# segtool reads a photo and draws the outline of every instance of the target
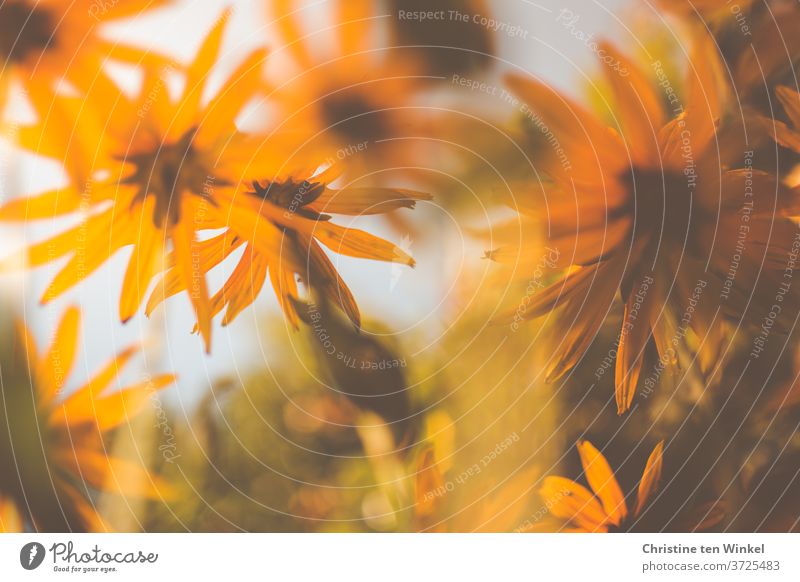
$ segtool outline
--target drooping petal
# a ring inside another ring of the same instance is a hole
[[[184,218],[176,223],[173,227],[172,237],[175,257],[175,268],[179,274],[184,286],[187,290],[197,318],[199,332],[204,341],[206,351],[210,352],[211,346],[212,318],[209,294],[203,266],[200,261],[198,243],[191,224],[191,218]],[[187,211],[192,207],[188,204],[184,204],[183,216],[192,216]]]
[[[634,515],[638,516],[657,491],[661,478],[662,471],[664,442],[660,441],[656,446],[649,457],[640,482],[638,490],[637,503]]]
[[[653,310],[657,307],[655,299],[657,294],[649,292],[649,288],[655,283],[653,279],[649,274],[644,274],[638,279],[626,302],[617,355],[615,373],[615,389],[618,414],[626,412],[630,407],[635,394],[644,358],[645,350],[652,335],[651,323]]]
[[[362,258],[401,263],[413,267],[415,263],[414,259],[404,251],[395,245],[370,233],[356,229],[348,228],[327,221],[318,223],[312,232],[313,236],[323,244],[336,253],[357,258]]]
[[[129,260],[122,287],[119,309],[120,322],[125,323],[133,317],[141,305],[152,280],[159,271],[163,270],[164,234],[160,229],[155,229],[150,226],[146,220],[139,221],[140,229],[133,252]]]

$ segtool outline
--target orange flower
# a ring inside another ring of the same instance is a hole
[[[21,262],[34,267],[67,256],[70,261],[60,270],[42,297],[42,303],[55,298],[91,274],[121,248],[134,247],[124,279],[119,308],[120,320],[128,321],[142,305],[151,280],[163,270],[164,250],[171,247],[178,276],[189,293],[207,350],[211,340],[211,311],[205,275],[199,267],[197,232],[202,229],[226,227],[230,212],[252,213],[252,202],[234,192],[246,168],[255,173],[268,172],[274,167],[272,159],[262,160],[255,154],[258,142],[238,132],[233,121],[260,89],[264,50],[254,50],[234,72],[223,90],[206,102],[201,101],[211,67],[217,60],[227,12],[206,38],[186,73],[186,84],[178,102],[171,102],[161,75],[148,74],[138,100],[129,100],[109,81],[99,77],[91,94],[81,100],[63,96],[56,97],[57,110],[69,114],[52,120],[41,110],[39,124],[23,132],[23,143],[40,154],[64,161],[76,185],[9,202],[0,212],[4,220],[43,219],[82,210],[85,217],[77,226],[28,248]],[[102,128],[91,113],[81,113],[94,107],[110,110]],[[93,148],[75,147],[71,136],[96,143]],[[92,156],[81,155],[92,150]]]
[[[76,4],[68,0],[6,0],[0,4],[0,61],[4,67],[0,74],[0,106],[5,101],[7,84],[13,79],[24,84],[34,98],[46,98],[60,80],[65,80],[81,90],[88,90],[106,58],[138,64],[163,64],[165,59],[142,49],[103,38],[99,33],[100,27],[111,21],[135,16],[151,9],[165,5],[170,0],[120,0],[112,2],[96,1]]]
[[[23,522],[41,531],[80,531],[105,529],[88,495],[93,490],[160,499],[167,489],[140,464],[108,455],[111,432],[142,411],[153,393],[173,383],[174,376],[166,374],[119,389],[113,389],[115,378],[137,351],[132,347],[119,354],[83,386],[65,396],[65,384],[76,362],[81,314],[76,308],[69,308],[61,320],[51,345],[45,353],[39,353],[30,333],[23,325],[19,326],[19,352],[24,358],[9,375],[5,366],[0,407],[0,465],[5,468],[0,478],[0,527],[10,530],[20,530]]]
[[[376,11],[375,3],[358,0],[332,0],[334,24],[328,29],[310,34],[302,28],[310,15],[310,10],[303,10],[290,0],[277,0],[270,3],[283,45],[276,53],[276,57],[290,56],[290,72],[282,73],[280,81],[271,95],[291,127],[310,137],[317,136],[349,159],[350,168],[360,162],[364,168],[377,164],[382,168],[409,164],[419,153],[419,148],[408,148],[408,142],[391,140],[410,134],[418,136],[422,128],[419,111],[413,104],[418,91],[428,77],[409,52],[379,44],[378,32],[387,32],[382,14]],[[319,50],[322,45],[330,50]]]
[[[619,125],[619,132],[541,82],[515,74],[509,75],[508,84],[525,101],[530,121],[550,137],[547,151],[541,153],[539,167],[547,173],[547,181],[520,186],[514,202],[526,221],[538,223],[545,234],[547,248],[557,249],[559,259],[542,271],[539,281],[555,281],[499,321],[536,318],[561,308],[558,343],[546,374],[552,381],[573,367],[592,343],[619,291],[625,307],[616,354],[616,402],[620,415],[630,408],[641,373],[647,347],[653,340],[663,369],[677,366],[679,354],[698,355],[701,367],[707,369],[715,360],[725,337],[719,315],[759,326],[781,285],[798,228],[785,216],[797,203],[773,176],[753,167],[753,150],[763,137],[753,130],[744,139],[741,128],[733,124],[718,127],[726,114],[728,91],[714,45],[706,34],[696,37],[683,100],[659,65],[651,67],[665,92],[662,96],[643,69],[603,42],[606,79],[613,91],[612,115]],[[519,278],[531,279],[526,267],[541,259],[541,244],[534,250],[523,244],[492,250],[488,256],[498,261],[520,264]],[[783,316],[775,321],[775,331],[788,329],[799,303],[794,288],[783,305]]]
[[[623,530],[639,517],[658,489],[662,471],[663,441],[658,443],[649,457],[638,488],[637,502],[631,513],[628,507],[625,497],[605,457],[588,440],[577,444],[585,476],[592,491],[567,478],[553,476],[545,478],[540,493],[551,513],[554,517],[564,520],[566,530],[576,532],[607,532],[611,530]]]
[[[360,326],[360,314],[353,295],[320,245],[336,253],[353,257],[400,263],[413,267],[415,262],[406,252],[389,242],[364,231],[337,225],[327,213],[354,216],[383,213],[402,208],[413,208],[417,200],[428,200],[430,196],[402,189],[348,187],[337,190],[328,186],[336,170],[332,167],[324,172],[296,180],[290,177],[253,182],[252,188],[241,195],[242,207],[232,208],[229,229],[198,244],[201,269],[207,273],[241,248],[244,252],[222,288],[211,298],[211,317],[226,309],[221,325],[227,325],[257,298],[268,276],[288,321],[296,327],[304,317],[297,313],[299,302],[298,280],[317,290],[342,309],[356,326]],[[149,315],[165,298],[187,290],[178,269],[172,266],[150,297],[146,310]]]

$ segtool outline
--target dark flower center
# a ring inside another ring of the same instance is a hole
[[[54,23],[51,14],[44,9],[31,7],[28,3],[22,0],[7,0],[0,4],[0,58],[5,62],[19,63],[23,61],[29,56],[51,48],[56,44]]]
[[[327,127],[347,141],[358,142],[373,140],[388,134],[384,118],[385,112],[377,111],[374,105],[361,95],[353,92],[339,92],[326,97],[322,102],[322,115]]]
[[[325,190],[325,185],[319,182],[299,181],[291,179],[282,182],[270,181],[263,186],[254,180],[253,185],[254,190],[249,193],[284,209],[288,212],[316,220],[326,220],[331,217],[316,212],[305,207],[318,199]]]
[[[692,205],[692,197],[695,189],[696,181],[692,172],[687,176],[680,172],[649,169],[634,168],[622,178],[628,185],[630,196],[628,205],[623,212],[635,214],[635,234],[637,238],[651,236],[654,242],[683,244],[688,235],[693,216],[696,218],[700,208]]]
[[[214,187],[220,185],[209,170],[211,166],[202,154],[193,145],[195,129],[188,130],[176,143],[163,145],[154,151],[144,152],[127,156],[124,161],[136,167],[136,171],[123,180],[123,184],[135,185],[138,190],[133,203],[143,202],[149,196],[155,197],[155,206],[153,220],[155,227],[161,228],[178,223],[181,217],[180,196],[188,193],[201,197],[214,205],[213,193]]]

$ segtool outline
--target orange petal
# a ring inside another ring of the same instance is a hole
[[[262,71],[266,54],[266,50],[255,50],[247,58],[230,76],[227,82],[217,95],[213,98],[205,109],[205,113],[197,137],[199,143],[210,142],[217,140],[222,136],[230,134],[236,131],[235,120],[245,105],[254,98],[258,90],[266,88]]]
[[[211,307],[206,279],[200,259],[200,253],[197,240],[191,226],[191,213],[188,212],[190,205],[185,203],[182,213],[183,218],[173,226],[172,239],[174,247],[175,265],[195,311],[199,331],[204,341],[206,351],[210,353],[211,345],[211,332],[212,322]]]
[[[99,431],[103,432],[114,428],[134,417],[143,409],[152,393],[172,384],[175,380],[175,375],[165,374],[111,393],[106,396],[95,396],[88,402],[83,398],[72,401],[67,401],[61,406],[54,409],[50,416],[50,424],[55,425],[76,426],[82,424],[90,424],[96,426]]]
[[[656,446],[649,457],[639,485],[637,503],[634,514],[638,516],[656,492],[661,478],[664,442],[660,441]]]
[[[610,43],[604,42],[599,45],[599,54],[604,57],[604,64],[610,58],[613,65],[604,66],[605,77],[611,86],[615,97],[614,115],[618,116],[624,138],[628,144],[633,160],[641,164],[658,165],[660,159],[657,136],[664,122],[662,100],[654,90],[650,81],[636,65],[619,52]]]
[[[582,441],[577,445],[585,475],[590,486],[602,503],[603,508],[611,523],[618,525],[627,517],[627,508],[624,495],[621,490],[612,470],[604,456],[588,441]]]
[[[186,81],[181,102],[175,111],[170,127],[169,139],[179,139],[192,125],[198,116],[206,82],[218,58],[224,30],[232,11],[229,7],[222,14],[204,40],[196,54],[195,58],[186,70]]]
[[[155,229],[145,220],[140,221],[141,229],[132,254],[129,260],[122,287],[119,308],[120,321],[124,323],[133,317],[141,305],[152,280],[159,271],[163,269],[163,241],[164,233],[159,229]]]
[[[319,245],[314,240],[308,239],[304,241],[300,236],[301,243],[308,253],[309,265],[309,276],[311,285],[341,308],[356,327],[360,327],[361,320],[359,310],[351,291],[340,277],[334,266]]]
[[[79,209],[81,205],[81,195],[72,186],[51,190],[32,196],[16,198],[3,205],[0,209],[0,220],[19,221],[34,220],[52,218],[73,212]]]
[[[60,321],[50,348],[43,356],[39,364],[36,375],[41,405],[47,406],[61,389],[72,371],[78,346],[81,318],[80,310],[73,306],[66,310]]]
[[[414,259],[404,251],[390,242],[364,231],[343,227],[327,221],[319,222],[312,232],[313,236],[330,249],[336,253],[357,258],[362,258],[401,263],[413,267],[415,263]]]
[[[554,516],[571,522],[588,532],[603,532],[607,530],[607,517],[600,503],[586,488],[571,480],[561,477],[551,476],[545,478],[539,493],[549,511]]]
[[[644,286],[649,282],[652,286],[652,278],[647,274],[635,280],[635,285],[627,299],[619,341],[615,371],[615,389],[618,414],[626,412],[630,407],[635,394],[644,358],[645,350],[652,334],[651,325],[651,314],[656,304],[654,298],[658,295],[648,292]]]
[[[381,214],[402,208],[414,208],[417,201],[432,200],[431,195],[405,189],[348,187],[341,189],[335,189],[327,188],[308,208],[321,213],[352,215],[356,216],[365,215]]]

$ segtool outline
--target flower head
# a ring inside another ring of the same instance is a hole
[[[796,203],[775,177],[755,167],[752,153],[762,136],[757,131],[746,136],[736,123],[727,124],[727,91],[713,44],[705,34],[696,39],[690,62],[691,70],[682,97],[657,62],[652,68],[659,85],[651,81],[646,72],[607,43],[603,45],[606,78],[613,94],[611,113],[619,129],[611,127],[583,108],[538,81],[514,73],[507,82],[526,103],[530,121],[552,134],[558,147],[541,155],[540,167],[547,172],[547,181],[522,186],[514,201],[525,219],[544,226],[547,247],[559,250],[560,263],[546,270],[553,283],[526,301],[522,317],[531,319],[558,309],[566,324],[547,372],[552,380],[574,367],[591,344],[619,292],[625,308],[616,351],[616,399],[619,414],[630,409],[643,366],[645,353],[652,340],[663,368],[677,366],[681,353],[698,354],[703,367],[713,362],[724,340],[721,318],[755,324],[767,316],[791,258],[792,244],[799,231],[787,216]],[[542,254],[523,245],[489,252],[494,260],[519,260],[523,267]],[[796,289],[785,295],[784,313],[798,309]],[[787,316],[776,321],[776,329],[785,330],[794,318]]]
[[[172,251],[176,272],[188,291],[207,350],[211,339],[211,315],[207,283],[198,261],[200,229],[225,228],[229,209],[237,204],[233,193],[247,167],[254,173],[272,171],[273,161],[262,164],[249,137],[238,132],[234,120],[259,91],[264,50],[254,50],[232,74],[227,85],[216,95],[204,102],[208,72],[218,57],[227,12],[208,35],[185,74],[186,83],[179,100],[172,102],[165,88],[167,70],[148,74],[138,99],[129,99],[108,80],[99,77],[91,94],[80,105],[72,97],[56,96],[59,109],[73,113],[64,121],[57,117],[52,123],[69,125],[61,139],[44,139],[52,129],[47,115],[40,111],[40,123],[26,132],[25,144],[39,153],[63,160],[74,181],[72,186],[9,202],[0,212],[5,220],[26,220],[48,218],[81,210],[85,218],[76,226],[27,249],[24,263],[34,267],[64,257],[70,257],[42,296],[43,303],[53,299],[94,272],[121,248],[133,247],[123,283],[119,306],[120,321],[128,321],[141,307],[152,279],[164,269],[164,252]],[[93,114],[80,114],[88,106],[111,108],[111,114],[100,128]],[[71,136],[96,142],[92,158],[81,154],[88,148],[74,148]]]
[[[39,352],[30,332],[23,324],[18,326],[18,354],[22,357],[12,378],[5,370],[0,405],[0,463],[6,469],[0,477],[0,528],[17,531],[25,523],[41,531],[97,531],[105,528],[91,501],[90,494],[99,491],[160,499],[168,490],[138,463],[113,456],[109,451],[113,431],[142,411],[153,394],[174,382],[174,377],[168,373],[115,390],[115,380],[120,371],[137,352],[135,348],[126,349],[108,363],[83,386],[67,394],[65,390],[67,380],[76,362],[79,338],[80,312],[72,307],[62,317],[52,343],[46,351]]]
[[[79,5],[66,0],[7,0],[0,4],[0,63],[4,64],[0,76],[0,105],[5,101],[7,84],[12,80],[22,83],[34,99],[47,99],[60,81],[67,81],[81,91],[88,90],[106,58],[136,64],[164,64],[167,60],[145,49],[105,39],[100,33],[101,26],[111,21],[131,17],[166,4],[170,0],[118,0],[114,2],[96,2]]]

